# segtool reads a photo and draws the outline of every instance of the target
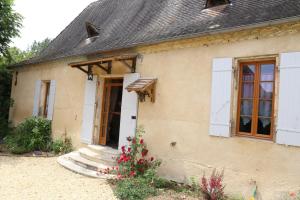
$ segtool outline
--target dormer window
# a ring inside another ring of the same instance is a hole
[[[97,27],[92,24],[88,22],[86,22],[86,29],[88,36],[88,38],[91,38],[99,35],[99,29]]]
[[[228,4],[231,2],[228,0],[207,0],[206,3],[206,8],[209,8],[221,5]]]

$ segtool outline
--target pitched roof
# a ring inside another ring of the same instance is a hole
[[[231,0],[231,4],[223,5],[207,9],[205,9],[206,0],[100,0],[92,3],[62,31],[40,55],[27,61],[17,64],[22,65],[36,63],[58,59],[71,56],[84,55],[101,52],[133,47],[139,45],[158,43],[164,41],[192,37],[216,32],[227,31],[262,24],[286,21],[293,19],[300,19],[300,0]],[[99,35],[87,41],[86,21],[90,23],[97,28]]]

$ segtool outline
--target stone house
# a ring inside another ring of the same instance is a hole
[[[151,153],[164,161],[159,171],[162,176],[179,181],[188,181],[191,176],[200,176],[205,172],[214,168],[225,169],[225,179],[228,192],[236,193],[248,190],[252,183],[256,182],[263,199],[273,199],[282,192],[292,190],[300,189],[300,94],[298,90],[300,83],[300,1],[281,0],[104,0],[100,0],[91,4],[62,31],[39,56],[17,64],[11,68],[14,72],[11,97],[16,101],[9,115],[15,126],[29,116],[41,116],[52,120],[53,137],[57,138],[65,136],[71,137],[74,146],[80,150],[75,156],[74,166],[80,162],[94,162],[102,155],[126,144],[126,137],[134,135],[137,126],[142,125],[146,131],[145,138]]]

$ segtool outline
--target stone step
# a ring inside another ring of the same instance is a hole
[[[75,163],[85,168],[96,171],[99,171],[107,168],[108,166],[105,165],[100,163],[89,160],[81,156],[79,152],[77,151],[76,151],[68,154],[67,157]]]
[[[106,154],[111,156],[112,157],[114,156],[115,158],[118,154],[119,155],[120,152],[116,149],[106,146],[96,145],[88,145],[87,148],[98,154]]]
[[[114,158],[110,155],[104,154],[106,153],[102,153],[100,154],[96,153],[88,148],[80,148],[79,151],[80,156],[88,160],[103,164],[109,166],[115,166],[116,164],[115,158]]]
[[[83,167],[85,166],[78,163],[80,162],[74,162],[73,158],[70,158],[70,154],[66,154],[59,157],[58,156],[57,162],[64,167],[76,173],[86,176],[96,178],[106,179],[110,179],[115,177],[114,175],[104,174],[102,174],[94,170]],[[74,156],[73,154],[72,156]]]

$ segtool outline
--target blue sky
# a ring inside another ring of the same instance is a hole
[[[24,17],[23,22],[23,27],[20,32],[20,37],[13,39],[13,43],[12,46],[16,46],[23,50],[27,49],[34,40],[40,41],[48,37],[51,39],[55,38],[85,7],[96,0],[15,0],[15,4],[14,9]]]

